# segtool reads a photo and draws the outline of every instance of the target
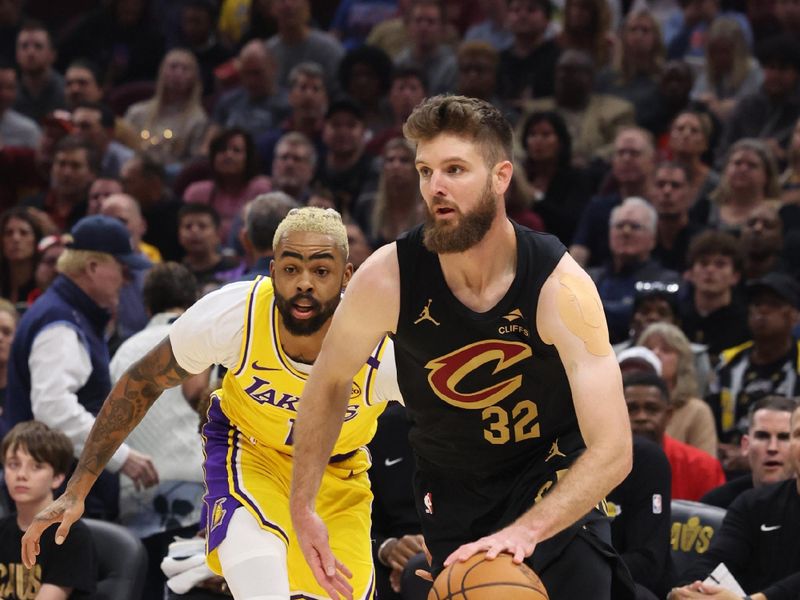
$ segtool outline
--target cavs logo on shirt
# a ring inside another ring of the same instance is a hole
[[[473,409],[482,409],[496,404],[517,390],[522,385],[522,376],[518,374],[499,381],[485,388],[473,391],[468,391],[460,389],[463,380],[471,373],[487,363],[494,363],[492,374],[501,377],[503,371],[532,355],[531,346],[518,342],[499,340],[485,340],[468,345],[448,354],[430,361],[424,367],[429,370],[428,380],[435,394],[449,404],[460,408]]]

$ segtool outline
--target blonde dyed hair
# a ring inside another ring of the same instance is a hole
[[[726,16],[721,16],[714,20],[707,33],[706,48],[706,67],[708,79],[715,87],[722,84],[726,75],[730,75],[730,84],[732,88],[738,89],[746,77],[754,62],[749,49],[745,35],[741,25],[736,19]],[[708,49],[712,41],[723,40],[731,43],[733,52],[733,63],[729,74],[717,71],[709,58],[709,53]]]
[[[636,343],[640,346],[645,346],[648,339],[655,337],[661,338],[665,344],[677,352],[678,358],[676,369],[676,380],[672,391],[670,400],[673,405],[678,407],[682,406],[692,398],[699,395],[696,370],[694,364],[694,356],[689,340],[680,328],[670,323],[658,322],[650,325],[641,333]]]
[[[103,262],[115,260],[111,254],[95,251],[81,250],[66,248],[59,257],[56,264],[56,268],[59,273],[70,276],[75,276],[84,272],[89,262],[94,261]]]
[[[273,249],[277,248],[280,241],[285,235],[295,232],[306,232],[317,233],[330,236],[334,241],[335,245],[342,251],[346,260],[349,256],[349,248],[346,228],[339,213],[331,208],[304,207],[292,209],[277,227],[273,240]]]

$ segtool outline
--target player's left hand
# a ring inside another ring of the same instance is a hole
[[[352,572],[334,556],[329,543],[328,531],[323,521],[316,512],[306,511],[301,514],[293,513],[292,517],[296,535],[302,551],[317,581],[326,592],[332,600],[340,600],[340,595],[347,600],[353,600],[353,589],[348,579],[352,578]]]
[[[493,559],[503,552],[513,555],[513,562],[520,564],[524,559],[532,554],[538,540],[529,528],[519,524],[513,524],[489,536],[486,536],[474,542],[463,545],[448,556],[444,563],[445,568],[457,560],[463,562],[475,554],[485,551],[487,559]]]

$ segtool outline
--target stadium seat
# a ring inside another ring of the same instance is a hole
[[[671,555],[676,575],[680,576],[688,567],[693,560],[708,550],[711,540],[721,525],[726,513],[724,509],[697,502],[685,500],[672,500],[671,505]]]
[[[84,519],[92,534],[98,568],[97,588],[95,598],[99,600],[140,600],[147,567],[147,557],[141,541],[124,527],[110,522],[91,519]]]

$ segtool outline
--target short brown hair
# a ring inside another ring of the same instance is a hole
[[[43,423],[36,421],[25,421],[14,426],[3,439],[0,460],[4,465],[6,456],[9,450],[13,452],[22,449],[32,456],[36,461],[50,465],[53,469],[55,475],[66,475],[73,463],[73,445],[67,436],[61,432],[50,428]]]
[[[488,102],[476,98],[454,95],[438,95],[426,99],[416,107],[403,126],[403,134],[414,144],[432,139],[440,134],[447,133],[461,137],[468,137],[483,147],[486,157],[486,161],[490,168],[502,160],[511,160],[512,154],[513,133],[510,124],[499,110]]]
[[[731,258],[733,262],[734,270],[738,273],[742,273],[744,266],[744,260],[739,241],[730,234],[722,231],[711,230],[700,233],[694,238],[690,244],[687,255],[687,264],[691,267],[702,257],[717,254]]]

